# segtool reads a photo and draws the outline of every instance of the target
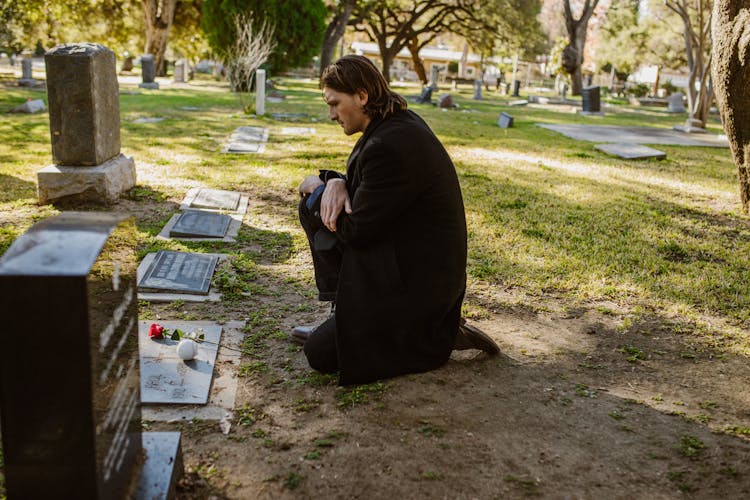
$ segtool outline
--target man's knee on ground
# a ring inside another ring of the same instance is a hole
[[[337,354],[334,347],[333,352],[328,348],[320,343],[310,339],[308,339],[303,348],[306,357],[311,368],[322,373],[334,373],[338,371],[338,363]]]

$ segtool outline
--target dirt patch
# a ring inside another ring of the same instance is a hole
[[[309,257],[290,248],[292,257],[280,262],[278,245],[251,235],[288,232],[293,209],[281,209],[284,200],[294,207],[291,195],[288,200],[254,198],[254,223],[243,230],[249,233],[232,251],[247,249],[258,263],[254,292],[244,299],[209,305],[152,305],[147,313],[166,319],[190,317],[245,320],[248,354],[243,357],[231,431],[223,435],[217,422],[150,423],[149,430],[182,430],[186,475],[180,486],[180,498],[392,498],[515,498],[533,496],[557,498],[740,498],[750,496],[750,394],[745,383],[750,377],[747,359],[710,345],[701,335],[670,318],[656,314],[631,320],[625,307],[614,304],[568,304],[551,297],[538,298],[496,291],[485,284],[473,284],[466,300],[472,321],[498,341],[504,354],[493,358],[474,351],[459,352],[440,370],[353,388],[338,388],[333,378],[321,376],[308,369],[303,353],[285,337],[293,325],[319,322],[328,314],[327,304],[315,302]]]

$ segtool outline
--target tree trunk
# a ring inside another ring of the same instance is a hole
[[[661,70],[661,66],[657,65],[655,80],[652,91],[652,93],[654,97],[658,97],[658,91],[660,82]]]
[[[729,139],[734,159],[737,165],[742,206],[745,212],[750,212],[750,0],[715,0],[712,21],[713,47],[713,82],[717,105],[720,111],[724,128]]]
[[[322,47],[320,61],[320,73],[322,74],[323,69],[333,62],[336,46],[343,35],[356,2],[356,0],[345,0],[340,2],[336,13],[325,31]]]
[[[418,39],[410,39],[407,46],[411,55],[415,70],[419,79],[422,83],[426,85],[428,83],[428,79],[426,75],[426,71],[423,62],[419,56],[419,52],[420,48]]]
[[[576,50],[575,64],[564,69],[571,75],[571,95],[580,95],[583,87],[581,67],[583,59],[588,21],[592,15],[599,1],[600,0],[586,0],[582,8],[581,15],[578,20],[573,17],[570,5],[570,0],[565,0],[564,5],[564,12],[569,43],[569,46]]]
[[[155,70],[157,75],[162,76],[166,75],[166,68],[164,62],[164,55],[166,50],[169,30],[173,21],[176,3],[177,0],[141,0],[146,30],[146,40],[145,53],[154,55]]]

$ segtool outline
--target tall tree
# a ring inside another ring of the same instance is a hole
[[[146,37],[145,53],[154,55],[154,62],[157,76],[166,74],[166,69],[164,59],[164,55],[166,50],[169,32],[173,21],[177,0],[141,0]]]
[[[691,120],[695,120],[694,125],[703,128],[707,120],[713,95],[710,77],[711,55],[711,39],[710,35],[712,4],[712,0],[666,0],[666,6],[680,17],[683,24],[686,57],[689,71],[687,91],[688,103],[688,109]],[[700,84],[696,91],[696,83]]]
[[[336,46],[344,34],[354,8],[358,0],[339,0],[329,6],[329,10],[332,17],[324,33],[320,59],[320,72],[332,62]]]
[[[274,28],[274,41],[276,48],[269,58],[267,63],[271,70],[278,71],[308,64],[311,59],[320,49],[325,25],[326,9],[323,0],[289,0],[282,2],[274,0],[203,0],[201,26],[211,47],[219,57],[226,58],[227,50],[234,45],[237,35],[233,20],[236,13],[248,12],[258,27],[265,21]]]
[[[587,33],[588,23],[600,0],[585,0],[580,16],[577,20],[572,12],[570,0],[564,0],[564,14],[568,39],[568,44],[563,53],[563,68],[571,77],[571,94],[580,96],[583,85],[581,69]]]
[[[606,17],[601,27],[599,44],[596,53],[597,67],[615,66],[618,76],[626,77],[631,73],[642,63],[648,40],[648,36],[640,12],[641,0],[614,0],[607,11]]]
[[[455,33],[477,41],[476,33],[485,33],[493,41],[518,34],[527,25],[529,6],[538,6],[538,1],[506,0],[371,0],[360,2],[353,13],[357,20],[356,29],[367,34],[370,39],[378,44],[382,65],[382,71],[386,79],[390,79],[390,67],[397,54],[404,48],[409,48],[418,71],[421,63],[417,52],[442,32]],[[427,76],[422,74],[420,78],[425,81]],[[518,19],[524,19],[523,23],[518,24]]]
[[[715,0],[713,11],[712,29],[713,39],[713,63],[712,72],[717,104],[720,111],[724,128],[730,141],[733,156],[738,168],[741,200],[744,212],[750,212],[750,0]]]

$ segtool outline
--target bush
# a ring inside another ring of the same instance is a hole
[[[661,83],[661,88],[664,89],[667,95],[670,95],[679,91],[680,89],[676,86],[673,84],[671,80],[667,80],[667,81],[662,84]]]

